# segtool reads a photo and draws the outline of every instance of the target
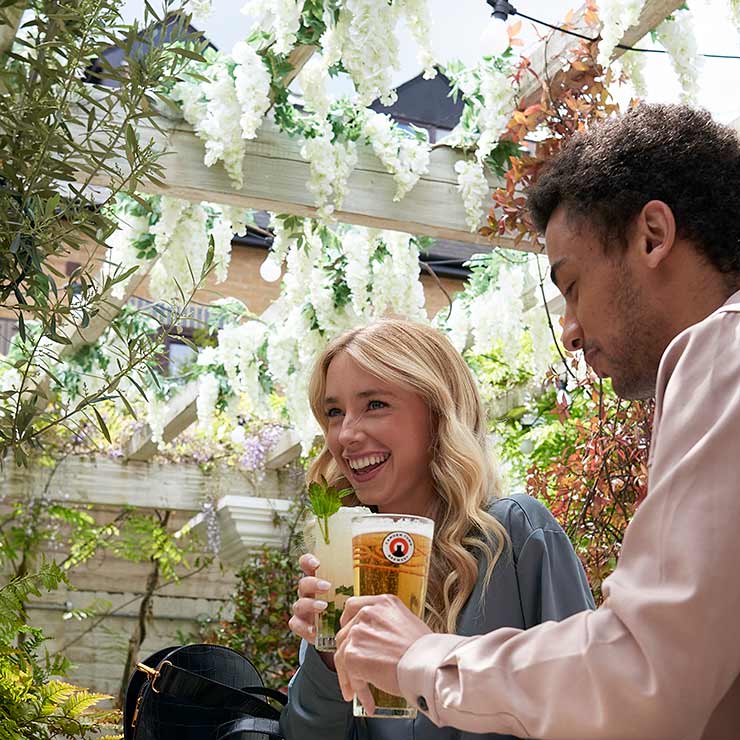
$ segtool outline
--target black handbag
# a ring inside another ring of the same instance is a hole
[[[139,663],[129,679],[124,706],[124,740],[282,740],[279,724],[280,710],[265,700],[270,698],[283,707],[288,700],[281,692],[264,687],[261,677],[251,662],[238,652],[219,645],[195,644],[160,650]]]

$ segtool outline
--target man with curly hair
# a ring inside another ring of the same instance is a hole
[[[714,122],[708,114],[685,106],[645,104],[573,137],[552,160],[529,195],[529,209],[537,228],[545,233],[552,278],[567,301],[562,340],[571,351],[583,351],[586,361],[625,398],[657,398],[650,457],[648,494],[627,529],[618,566],[603,588],[605,600],[601,608],[527,630],[503,629],[475,637],[433,634],[393,597],[361,597],[347,602],[336,660],[345,699],[368,682],[405,697],[438,724],[473,732],[498,732],[545,739],[738,740],[740,734],[740,539],[735,528],[740,526],[740,142],[734,130]]]

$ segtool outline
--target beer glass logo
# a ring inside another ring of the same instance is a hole
[[[384,556],[391,562],[397,564],[402,564],[407,562],[412,558],[414,551],[414,542],[412,538],[408,533],[402,532],[395,532],[386,536],[383,542],[382,548]]]

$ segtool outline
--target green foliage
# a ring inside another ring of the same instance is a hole
[[[143,28],[123,23],[119,12],[120,0],[30,0],[28,20],[23,24],[11,50],[0,49],[0,265],[0,304],[15,314],[27,353],[11,367],[17,375],[13,388],[0,397],[0,457],[12,450],[17,464],[28,464],[28,453],[48,430],[86,411],[100,422],[93,404],[114,391],[128,369],[153,352],[150,346],[131,346],[126,363],[98,389],[60,417],[44,410],[48,400],[48,381],[56,382],[53,362],[71,343],[71,336],[107,310],[111,290],[132,272],[111,272],[97,280],[99,258],[93,248],[103,248],[116,225],[106,204],[123,191],[133,192],[138,181],[160,182],[163,171],[155,144],[137,133],[147,123],[156,128],[155,107],[164,99],[161,91],[175,80],[194,52],[182,53],[186,45],[198,48],[199,41],[187,33],[187,16],[169,20],[170,44],[158,45],[156,23],[163,22],[147,2]],[[116,68],[102,52],[113,45],[121,49],[124,57]],[[111,188],[107,196],[91,190],[89,186],[102,177]],[[68,277],[57,267],[67,258],[81,265]],[[105,87],[88,82],[90,60],[98,60],[94,81],[111,83]],[[30,338],[27,326],[30,319],[38,322],[38,331]],[[165,0],[165,13],[174,5],[174,0]],[[150,246],[141,244],[141,251],[148,254]]]
[[[617,397],[609,384],[587,378],[565,392],[559,379],[560,391],[552,389],[497,422],[495,429],[500,439],[502,458],[511,465],[516,477],[524,481],[527,492],[543,501],[558,520],[573,544],[584,565],[597,600],[601,600],[601,585],[615,567],[626,527],[647,492],[647,460],[652,419],[652,403],[629,402]]]
[[[0,740],[49,740],[60,737],[79,738],[101,738],[101,733],[114,730],[120,720],[119,712],[98,708],[98,703],[111,697],[101,694],[93,693],[60,680],[69,666],[67,661],[59,656],[40,655],[40,648],[45,638],[40,630],[27,625],[25,621],[25,605],[31,597],[41,596],[42,591],[52,591],[67,581],[62,570],[56,563],[44,563],[36,573],[13,579],[0,590]]]
[[[352,494],[353,490],[349,488],[340,490],[332,486],[322,477],[319,482],[312,481],[308,488],[308,505],[315,516],[326,545],[330,544],[328,522],[329,518],[340,510],[342,499],[346,496]]]
[[[284,689],[298,666],[298,641],[288,628],[288,623],[298,578],[294,558],[291,552],[264,547],[252,555],[237,574],[238,584],[230,606],[234,611],[233,617],[213,623],[202,622],[199,639],[228,646],[245,654],[255,665],[260,672],[266,685],[278,689]]]

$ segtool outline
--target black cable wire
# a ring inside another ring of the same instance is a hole
[[[590,37],[585,35],[535,18],[522,13],[515,9],[511,14],[560,32],[579,38],[593,42],[598,38]],[[624,50],[645,53],[667,54],[668,52],[663,49],[649,49],[629,46],[622,44],[617,44],[617,48]],[[736,55],[715,54],[707,53],[701,53],[698,55],[706,58],[727,59],[739,60],[740,56]]]

